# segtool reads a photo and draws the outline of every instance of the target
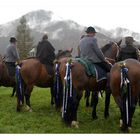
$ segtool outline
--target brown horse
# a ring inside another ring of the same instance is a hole
[[[127,132],[131,130],[131,126],[133,114],[134,114],[136,105],[138,100],[138,98],[140,91],[140,64],[137,60],[133,59],[126,59],[125,61],[119,62],[114,65],[111,69],[110,76],[110,85],[114,99],[117,104],[119,108],[121,113],[120,126],[123,129],[121,130],[127,131]]]
[[[51,91],[51,102],[52,106],[54,104],[53,99],[53,83],[54,75],[49,75],[47,70],[44,64],[43,64],[36,58],[30,58],[28,59],[22,60],[20,64],[18,65],[16,70],[17,84],[17,111],[20,111],[22,104],[23,106],[24,101],[24,97],[25,95],[25,99],[28,110],[31,111],[30,99],[31,93],[33,89],[34,86],[43,87],[45,88],[50,87]],[[56,56],[57,59],[64,57],[69,57],[71,56],[72,48],[71,50],[59,51],[59,52]]]
[[[104,55],[109,62],[113,65],[115,63],[120,50],[120,45],[122,41],[121,39],[117,44],[119,47],[115,47],[117,46],[112,44],[114,42],[109,42],[111,43],[107,44],[103,47],[101,49]],[[86,107],[93,106],[95,111],[96,107],[96,106],[98,102],[98,98],[99,92],[95,92],[93,93],[92,91],[91,97],[91,103],[89,102],[90,96],[90,92],[91,92],[88,88],[88,90],[85,90]],[[109,89],[105,89],[109,92],[112,92],[108,90],[111,90]],[[102,91],[100,91],[101,95],[102,97]],[[94,117],[97,118],[97,117],[98,116]],[[110,47],[111,46],[113,47]]]
[[[60,74],[64,84],[64,90],[66,94],[63,95],[63,107],[62,116],[65,122],[69,124],[73,125],[76,127],[78,127],[77,120],[77,111],[80,100],[82,96],[83,90],[89,89],[89,90],[97,92],[98,91],[107,89],[106,88],[107,80],[105,79],[98,82],[97,83],[96,77],[92,76],[89,76],[86,74],[85,67],[75,60],[72,60],[72,63],[67,61],[69,60],[67,59],[62,59],[59,61],[60,65]],[[117,43],[109,43],[104,47],[104,51],[111,51],[110,54],[113,58],[111,60],[116,58],[116,57],[118,53],[119,45],[118,47]],[[106,118],[107,117],[109,116],[109,109],[110,95],[110,91],[106,97],[105,106],[105,110],[104,114]],[[95,107],[93,107],[92,117],[94,118],[98,117],[96,115],[96,105],[98,104],[95,104]],[[109,58],[109,55],[108,56]],[[70,80],[71,79],[73,80]]]
[[[1,55],[0,58],[0,86],[11,87],[13,87],[12,95],[15,93],[16,89],[16,84],[15,77],[14,76],[10,76],[8,70],[8,69],[5,62],[4,61]]]

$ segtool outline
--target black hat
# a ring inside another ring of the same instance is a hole
[[[15,37],[11,37],[10,40],[11,44],[13,42],[16,42],[17,41]]]
[[[90,28],[89,26],[85,32],[88,33],[97,33],[95,29],[94,28],[90,26]]]

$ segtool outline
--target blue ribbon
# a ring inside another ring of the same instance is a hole
[[[20,72],[20,66],[18,64],[16,67],[16,77],[17,91],[17,96],[20,102],[22,103],[22,80]]]
[[[64,118],[64,115],[67,113],[68,105],[70,105],[68,106],[72,105],[73,100],[73,96],[71,95],[73,95],[72,91],[73,93],[72,80],[71,69],[71,65],[72,64],[68,63],[66,65],[66,74],[64,80],[64,84],[63,99],[63,107],[62,114],[62,118]]]
[[[59,103],[60,89],[60,78],[59,69],[60,65],[58,64],[56,64],[55,69],[55,73],[54,86],[55,102],[57,105]]]

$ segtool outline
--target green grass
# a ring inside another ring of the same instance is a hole
[[[78,114],[79,128],[73,128],[67,127],[64,123],[61,118],[61,113],[57,112],[56,112],[55,108],[51,108],[50,101],[50,94],[49,89],[37,88],[36,86],[34,89],[31,96],[31,104],[33,111],[34,112],[16,112],[16,97],[10,97],[12,90],[13,89],[9,88],[1,87],[0,90],[0,133],[14,133],[19,134],[17,133],[24,134],[31,134],[40,133],[38,134],[58,133],[62,134],[63,133],[84,133],[93,134],[98,133],[96,134],[105,133],[122,133],[119,128],[119,118],[120,114],[119,110],[117,106],[114,102],[113,98],[111,98],[110,112],[110,116],[109,119],[105,120],[103,116],[104,108],[104,98],[100,99],[98,104],[97,111],[98,119],[94,121],[92,120],[91,113],[92,109],[91,108],[88,112],[85,107],[85,102],[83,98],[81,100],[78,110]],[[133,127],[132,133],[140,133],[140,120],[139,122],[140,114],[140,110],[138,105],[137,107],[133,118],[132,129]]]

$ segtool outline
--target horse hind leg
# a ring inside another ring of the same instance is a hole
[[[85,95],[86,103],[86,107],[89,107],[90,103],[89,102],[90,94],[90,90],[85,90]]]
[[[140,107],[140,95],[137,97],[139,97],[138,99],[138,103]]]
[[[32,112],[31,106],[30,103],[30,99],[31,93],[33,89],[33,86],[26,86],[25,90],[25,94],[23,95],[25,95],[26,105],[26,111]]]
[[[95,92],[93,96],[93,106],[92,117],[94,120],[98,118],[96,112],[96,107],[98,103],[98,92]]]
[[[93,99],[94,93],[92,90],[91,97],[90,107],[93,107],[94,97]]]
[[[16,87],[13,87],[13,88],[12,92],[11,97],[13,97],[16,91]]]
[[[72,109],[73,107],[72,111],[71,116],[72,121],[71,122],[71,127],[79,128],[79,122],[77,120],[77,112],[80,100],[81,100],[82,96],[82,91],[79,91],[79,94],[78,92],[76,93],[75,91],[75,93],[74,97],[75,95],[74,99],[74,103]]]
[[[131,108],[129,121],[128,128],[128,132],[131,132],[132,123],[132,119],[135,111],[136,105],[139,99],[136,97],[132,97],[132,103]]]
[[[107,88],[105,92],[106,92],[105,103],[104,116],[106,120],[109,116],[109,112],[110,98],[111,92],[110,88]]]
[[[50,87],[51,97],[51,106],[53,106],[55,104],[54,99],[54,94],[53,89],[54,91],[53,87]]]
[[[127,105],[129,105],[128,112],[127,109],[126,104],[127,100],[126,96],[124,97],[123,98],[122,108],[120,108],[121,112],[121,116],[122,122],[121,129],[122,131],[127,133],[130,132],[131,132],[132,118],[135,111],[135,108],[137,101],[135,103],[136,97],[134,100],[133,96],[131,101],[132,103]],[[128,119],[127,117],[128,115]]]

